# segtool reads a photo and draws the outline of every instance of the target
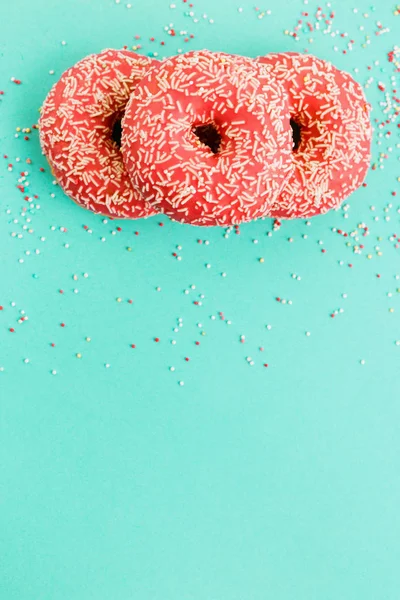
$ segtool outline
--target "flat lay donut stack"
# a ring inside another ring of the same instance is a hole
[[[362,184],[370,163],[371,128],[368,105],[361,87],[351,76],[327,62],[307,54],[291,53],[271,54],[255,59],[204,50],[191,52],[159,61],[124,50],[107,50],[87,57],[65,72],[49,93],[42,107],[39,125],[42,148],[62,189],[78,204],[97,213],[115,218],[142,218],[161,212],[177,221],[202,226],[229,226],[264,217],[283,219],[307,218],[338,208],[346,197]]]

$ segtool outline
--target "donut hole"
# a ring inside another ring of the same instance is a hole
[[[121,148],[122,128],[122,118],[117,118],[114,122],[111,129],[111,138],[117,146],[119,148]]]
[[[195,126],[192,131],[202,144],[206,146],[215,154],[219,153],[222,138],[215,124],[211,122],[212,123],[203,124]]]
[[[301,126],[294,118],[290,118],[290,124],[292,131],[293,146],[292,149],[293,152],[297,151],[300,145],[301,141],[301,131],[302,127]]]

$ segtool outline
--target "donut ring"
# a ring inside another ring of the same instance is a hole
[[[88,56],[66,71],[50,91],[42,107],[39,123],[41,146],[63,191],[78,204],[97,213],[117,218],[136,218],[149,216],[157,213],[132,186],[124,168],[121,152],[113,136],[113,128],[121,117],[133,89],[152,64],[152,60],[128,51],[108,49],[99,54]]]
[[[306,218],[338,208],[344,199],[363,183],[370,162],[371,128],[369,117],[369,108],[361,86],[348,74],[339,70],[329,63],[310,55],[289,52],[280,54],[274,53],[255,60],[273,67],[273,73],[285,87],[289,97],[289,105],[294,144],[292,153],[294,170],[282,192],[266,215],[275,218]]]
[[[150,203],[177,221],[203,226],[236,224],[263,216],[277,198],[292,168],[290,141],[291,137],[286,96],[283,88],[271,74],[271,67],[258,64],[253,59],[205,51],[191,52],[165,60],[154,69],[148,72],[136,87],[127,106],[123,120],[122,151],[126,168],[131,177],[133,185],[139,189]]]

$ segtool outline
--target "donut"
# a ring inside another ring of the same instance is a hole
[[[156,212],[138,191],[134,189],[125,170],[120,149],[120,121],[131,92],[153,63],[151,59],[128,51],[108,49],[98,54],[90,55],[65,72],[51,90],[42,106],[39,127],[42,148],[62,189],[78,204],[97,213],[117,218],[136,218],[150,216]]]
[[[276,200],[292,168],[291,135],[286,94],[282,85],[272,76],[272,68],[248,58],[203,50],[190,52],[167,59],[146,74],[136,86],[126,107],[122,125],[122,152],[125,165],[134,186],[139,189],[152,205],[177,221],[201,226],[230,225],[247,221],[263,216]]]
[[[361,86],[348,74],[337,69],[330,63],[310,55],[288,52],[270,54],[255,60],[273,68],[273,74],[284,86],[289,98],[290,122],[293,132],[293,148],[292,157],[294,169],[281,193],[274,201],[271,208],[266,212],[267,216],[284,219],[297,218],[306,218],[338,208],[344,199],[362,184],[370,163],[371,129],[369,114],[370,107],[367,103]]]

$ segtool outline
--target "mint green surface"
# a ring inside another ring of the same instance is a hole
[[[240,235],[174,224],[163,216],[137,222],[105,222],[72,204],[53,183],[35,132],[15,138],[15,127],[32,127],[47,91],[62,71],[87,54],[107,48],[142,43],[144,53],[174,54],[180,49],[207,48],[255,56],[269,51],[308,50],[351,72],[363,85],[373,76],[366,93],[376,119],[383,120],[386,98],[377,85],[381,80],[392,97],[390,77],[396,72],[386,55],[400,39],[400,16],[394,16],[395,3],[384,0],[375,9],[367,2],[336,2],[326,10],[335,12],[331,35],[321,28],[295,42],[284,30],[292,31],[304,10],[314,24],[317,2],[286,1],[254,8],[253,2],[196,0],[192,9],[180,0],[131,0],[132,8],[107,0],[15,0],[0,7],[0,157],[0,201],[0,449],[0,600],[398,600],[400,591],[400,440],[399,436],[400,308],[400,261],[393,234],[399,235],[399,129],[390,124],[391,139],[374,134],[373,163],[379,164],[379,152],[389,155],[350,199],[348,209],[311,220],[286,223],[270,237],[271,220],[242,225]],[[367,226],[371,235],[345,238],[331,229],[362,232],[358,225]],[[27,170],[29,185],[24,195],[16,188],[20,172]],[[171,38],[163,29],[172,23],[177,35]],[[391,30],[378,36],[377,20]],[[31,193],[39,196],[33,205],[22,198]],[[188,44],[178,32],[196,35]],[[343,54],[349,40],[354,39],[353,51]],[[352,249],[356,243],[366,246],[358,255]],[[18,324],[22,309],[30,320]],[[275,297],[293,301],[282,305]]]

